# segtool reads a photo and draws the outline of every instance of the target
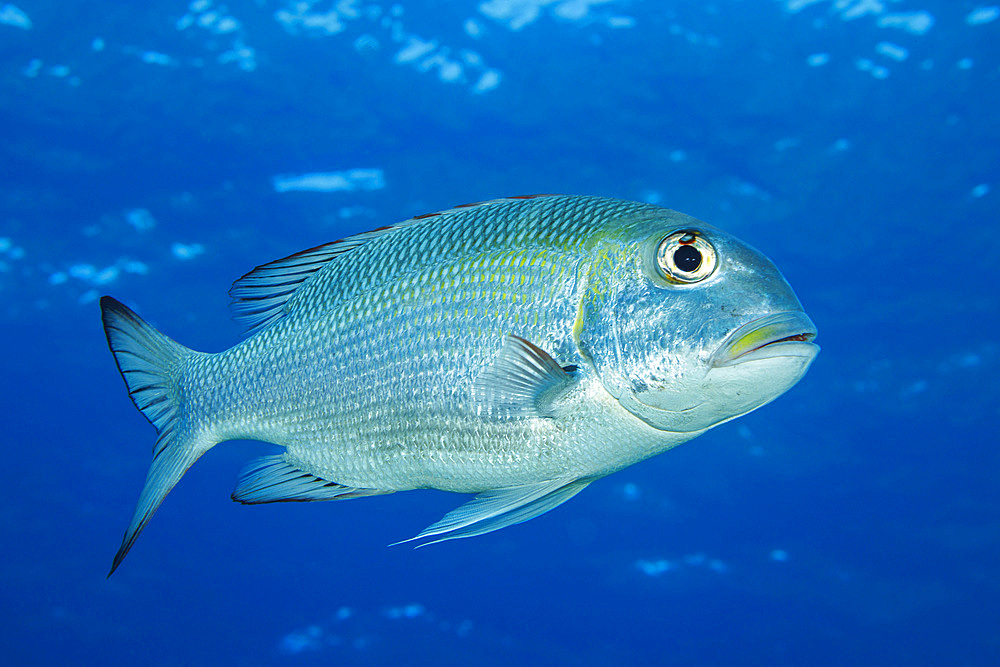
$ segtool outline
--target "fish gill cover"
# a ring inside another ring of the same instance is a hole
[[[0,314],[6,351],[3,491],[5,656],[12,663],[359,664],[561,664],[951,663],[996,664],[1000,615],[1000,529],[997,300],[1000,65],[1000,5],[934,0],[719,0],[707,3],[558,0],[419,2],[152,2],[140,4],[20,1],[0,4],[0,160]],[[242,333],[225,315],[230,282],[261,262],[456,204],[535,192],[595,194],[649,202],[689,213],[740,237],[775,260],[821,332],[824,351],[804,381],[775,403],[673,451],[592,484],[571,502],[534,521],[486,536],[415,550],[384,546],[454,507],[451,493],[394,494],[353,503],[236,506],[228,493],[246,459],[278,452],[262,442],[216,447],[179,484],[123,570],[105,582],[106,567],[150,459],[151,431],[125,399],[98,324],[97,300],[110,290],[171,336],[204,351],[228,348]]]

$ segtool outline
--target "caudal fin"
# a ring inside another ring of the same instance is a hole
[[[153,450],[153,459],[133,517],[111,567],[109,578],[120,564],[145,526],[165,497],[192,464],[214,444],[196,436],[189,429],[180,427],[179,416],[184,409],[180,388],[186,363],[190,357],[199,354],[177,343],[153,328],[131,310],[113,298],[105,295],[100,301],[104,328],[108,343],[135,406],[156,429],[158,437]]]

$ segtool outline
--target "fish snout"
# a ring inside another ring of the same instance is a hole
[[[817,330],[810,318],[800,311],[786,311],[759,318],[743,325],[729,334],[713,354],[710,360],[710,366],[714,368],[729,366],[750,361],[780,357],[814,357],[820,348],[812,342],[817,334]]]

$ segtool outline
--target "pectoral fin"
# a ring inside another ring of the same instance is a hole
[[[553,416],[555,400],[573,384],[573,379],[568,371],[576,367],[563,368],[546,352],[532,343],[520,337],[509,335],[505,339],[497,358],[481,372],[475,382],[473,390],[478,405],[484,415],[498,417],[510,417]]]
[[[431,525],[415,537],[394,544],[398,544],[440,535],[444,536],[418,546],[423,546],[447,540],[480,535],[523,522],[545,513],[573,497],[593,480],[588,478],[570,480],[560,479],[525,485],[482,492],[473,499],[448,513],[439,521]]]

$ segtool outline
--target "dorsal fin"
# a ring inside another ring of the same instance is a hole
[[[299,287],[330,261],[360,246],[373,239],[428,220],[472,208],[516,200],[531,199],[553,195],[525,195],[462,205],[436,213],[421,215],[402,222],[361,233],[295,253],[287,257],[258,266],[234,282],[229,292],[234,319],[246,327],[246,335],[253,335],[285,315],[285,305]]]
[[[285,304],[298,287],[333,258],[351,249],[357,245],[339,241],[322,245],[258,266],[233,283],[229,291],[234,319],[245,326],[247,335],[254,334],[282,316]]]
[[[526,195],[512,196],[458,205],[448,209],[437,212],[419,215],[412,218],[400,224],[399,226],[408,225],[418,221],[422,221],[427,219],[465,211],[471,208],[483,207],[510,202],[524,200],[528,200],[547,197],[560,196],[553,194],[534,194],[532,195]]]

